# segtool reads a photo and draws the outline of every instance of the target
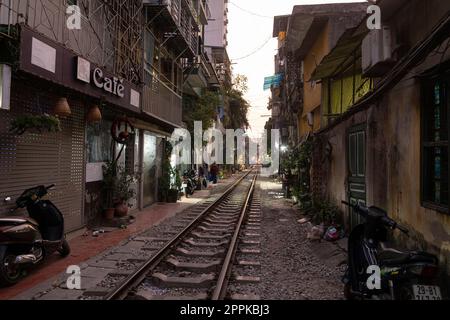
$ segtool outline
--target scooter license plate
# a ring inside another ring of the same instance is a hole
[[[188,186],[188,184],[187,183],[183,183],[182,186],[182,188],[187,188]]]
[[[417,300],[442,300],[441,292],[440,287],[436,286],[415,285],[413,285],[414,299]]]

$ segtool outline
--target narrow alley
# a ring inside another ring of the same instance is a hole
[[[450,132],[450,0],[431,0],[0,0],[0,303],[53,300],[95,304],[106,302],[156,305],[151,301],[170,301],[174,307],[163,308],[167,319],[256,317],[271,319],[297,303],[312,305],[311,301],[340,306],[345,299],[357,305],[366,300],[448,300],[450,296],[450,235],[448,139]],[[317,307],[317,313],[330,309],[339,315],[338,308]],[[349,307],[343,314],[354,313]]]

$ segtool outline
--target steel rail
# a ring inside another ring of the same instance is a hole
[[[214,291],[212,295],[212,300],[222,300],[226,297],[227,288],[233,263],[233,259],[235,255],[237,248],[239,235],[242,228],[243,223],[253,195],[255,187],[258,174],[255,174],[247,195],[246,200],[242,208],[241,214],[233,236],[226,256]]]
[[[216,207],[249,175],[253,172],[253,168],[239,179],[231,186],[216,200],[206,208],[191,222],[179,233],[167,243],[153,256],[143,265],[136,271],[129,276],[117,287],[106,295],[103,300],[122,300],[126,298],[130,292],[146,278],[148,273],[156,267],[165,257],[172,248],[181,242],[183,237],[191,231],[202,219],[205,215]]]

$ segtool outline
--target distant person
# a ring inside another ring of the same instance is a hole
[[[210,169],[210,176],[211,174],[210,181],[214,183],[212,184],[217,184],[218,178],[219,169],[215,161],[211,166]]]

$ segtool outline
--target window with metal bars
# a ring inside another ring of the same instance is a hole
[[[422,206],[448,213],[448,183],[449,179],[448,146],[449,127],[448,124],[448,111],[450,104],[450,97],[449,93],[450,83],[450,73],[444,76],[440,76],[425,80],[423,85],[422,120],[422,179],[421,183],[422,191]]]

